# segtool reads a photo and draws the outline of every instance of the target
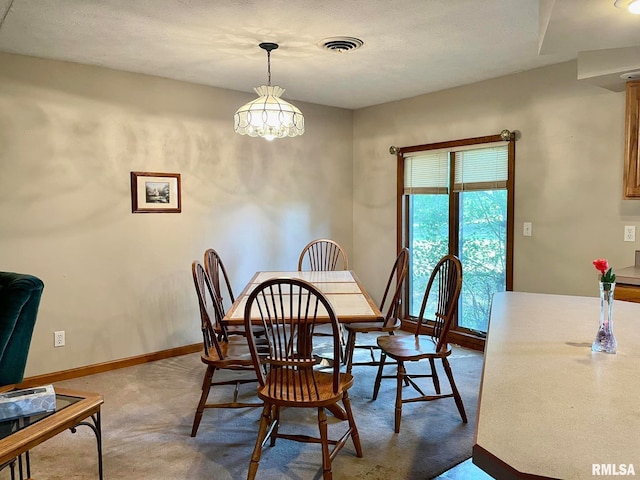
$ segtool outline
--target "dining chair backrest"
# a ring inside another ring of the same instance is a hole
[[[225,267],[219,254],[212,248],[208,248],[204,254],[204,263],[205,269],[211,281],[212,286],[217,295],[222,310],[223,316],[227,309],[235,300],[230,280]]]
[[[333,358],[340,358],[340,341],[339,324],[332,306],[323,294],[313,285],[301,279],[287,278],[273,278],[260,283],[250,294],[245,305],[245,329],[249,329],[252,323],[252,317],[260,317],[268,348],[267,355],[258,350],[255,337],[251,335],[247,337],[259,383],[263,388],[266,383],[265,366],[269,380],[270,395],[279,398],[288,397],[294,401],[299,395],[300,403],[319,399],[322,392],[318,391],[314,379],[313,370],[320,364],[320,358],[313,353],[313,337],[315,328],[321,324],[329,323],[333,336]],[[333,380],[332,384],[334,393],[338,392],[340,379],[340,362],[333,362],[332,370]]]
[[[436,351],[439,352],[447,349],[447,339],[456,310],[462,286],[462,266],[460,260],[454,255],[449,254],[440,259],[432,271],[426,288],[416,325],[415,336],[421,335],[427,325],[434,327],[430,334],[436,344]],[[434,318],[427,318],[430,312],[434,313]]]
[[[328,239],[318,239],[312,241],[304,247],[299,257],[298,266],[298,271],[308,270],[315,271],[323,271],[344,270],[348,270],[348,260],[346,251],[335,241]]]
[[[192,274],[195,288],[199,304],[201,323],[205,356],[212,356],[214,351],[220,360],[224,358],[223,351],[220,346],[218,339],[221,331],[226,340],[223,326],[217,324],[217,318],[222,318],[221,307],[211,283],[210,279],[203,265],[198,261],[192,261]]]
[[[380,305],[380,310],[384,316],[384,327],[390,327],[394,325],[399,317],[403,286],[407,276],[409,257],[409,251],[406,247],[401,250],[396,259],[390,273]]]

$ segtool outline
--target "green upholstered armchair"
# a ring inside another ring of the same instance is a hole
[[[44,284],[39,278],[31,275],[8,272],[0,272],[0,386],[4,385],[15,384],[22,382],[33,331]]]

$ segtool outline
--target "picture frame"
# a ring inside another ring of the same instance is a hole
[[[132,213],[181,213],[181,175],[177,173],[141,172],[131,172],[131,189]]]

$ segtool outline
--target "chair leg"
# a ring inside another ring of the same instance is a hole
[[[275,446],[280,422],[279,416],[280,416],[280,406],[273,406],[272,411],[272,422],[271,420],[272,425],[270,435],[270,445],[271,447]]]
[[[254,480],[256,476],[261,456],[262,448],[262,444],[266,436],[268,428],[270,423],[272,406],[265,402],[261,416],[258,434],[255,446],[252,455],[247,476],[247,480]]]
[[[467,418],[462,399],[458,390],[456,386],[451,368],[447,358],[442,358],[443,364],[444,369],[449,380],[456,404],[462,419],[463,423],[468,423]]]
[[[384,366],[386,361],[386,354],[381,350],[380,360],[376,377],[374,385],[374,389],[373,393],[372,400],[376,400],[378,395],[382,377],[383,371]]]
[[[195,437],[200,423],[211,386],[212,380],[213,375],[215,371],[215,367],[211,366],[208,366],[203,380],[202,388],[202,392],[196,411],[192,428],[191,437]]]
[[[428,359],[430,364],[433,383],[436,394],[441,394],[441,391],[439,379],[436,368],[434,358],[429,357],[431,358]]]
[[[346,373],[351,373],[353,364],[353,357],[355,346],[356,337],[356,333],[350,330],[348,333],[347,341],[345,349],[346,365]]]
[[[355,448],[358,459],[363,457],[361,444],[358,431],[352,411],[350,399],[348,394],[345,390],[342,400],[347,417],[351,433],[351,438]]]
[[[400,432],[400,427],[402,411],[402,394],[403,382],[406,372],[403,361],[398,361],[397,368],[397,387],[395,407],[395,432],[398,433]]]
[[[322,452],[323,478],[325,480],[332,480],[331,458],[329,449],[327,419],[325,411],[323,407],[318,407],[318,422],[321,442]]]
[[[339,324],[340,343],[341,363],[342,365],[346,365],[347,361],[346,352],[347,341],[345,337],[345,331],[344,327],[342,323]]]

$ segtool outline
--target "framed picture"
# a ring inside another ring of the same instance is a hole
[[[131,187],[132,213],[181,213],[181,196],[180,173],[131,172]]]

